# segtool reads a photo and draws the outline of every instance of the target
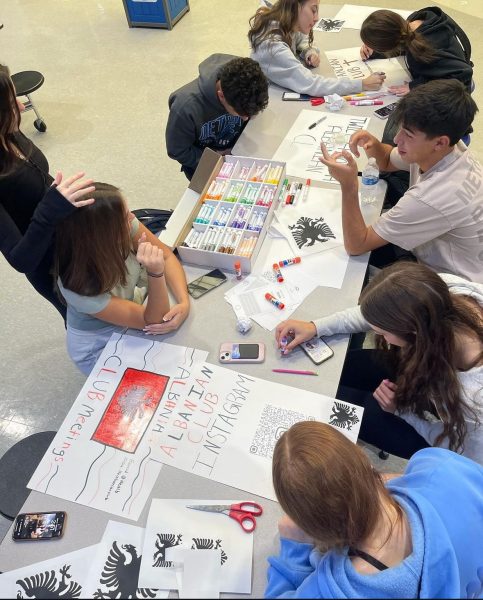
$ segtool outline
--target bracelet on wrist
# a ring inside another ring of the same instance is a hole
[[[149,272],[147,272],[147,274],[149,277],[160,278],[164,277],[164,272],[158,274]]]

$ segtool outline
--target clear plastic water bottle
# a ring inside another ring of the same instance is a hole
[[[362,172],[361,197],[361,204],[371,204],[375,202],[377,198],[377,184],[379,180],[379,170],[375,158],[370,157],[367,164]]]

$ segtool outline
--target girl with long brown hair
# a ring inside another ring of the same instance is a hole
[[[429,445],[447,447],[483,464],[483,286],[449,274],[438,275],[422,264],[401,262],[384,269],[370,282],[361,295],[360,306],[311,322],[288,320],[277,327],[277,340],[293,331],[294,340],[287,346],[289,350],[316,334],[321,335],[375,330],[378,350],[349,350],[341,379],[337,397],[365,406],[360,438],[394,454],[408,458],[416,451]]]
[[[483,535],[482,509],[483,468],[472,461],[444,449],[430,448],[422,450],[412,457],[402,475],[381,475],[372,466],[364,451],[331,426],[313,421],[296,423],[280,437],[274,449],[272,471],[274,490],[285,515],[279,522],[280,551],[278,556],[269,557],[268,583],[264,597],[271,598],[446,598],[478,597],[483,587],[479,575],[482,565],[481,542]]]
[[[311,72],[310,68],[319,66],[319,49],[313,46],[313,27],[318,21],[319,0],[279,0],[273,4],[260,7],[250,21],[250,30],[248,35],[252,50],[251,57],[259,63],[267,78],[276,84],[299,93],[320,96],[336,93],[340,95],[359,92],[363,90],[378,90],[385,79],[384,74],[375,73],[364,79],[335,78],[326,78]]]
[[[103,183],[96,183],[93,195],[95,203],[67,217],[56,233],[55,268],[59,290],[67,305],[67,346],[70,357],[84,374],[89,374],[112,333],[126,328],[143,329],[149,324],[160,324],[155,333],[167,333],[179,327],[189,313],[189,303],[185,274],[179,262],[169,247],[164,244],[145,227],[130,213],[125,200],[117,187]],[[144,306],[137,290],[143,286],[147,286],[147,301]],[[170,308],[168,284],[178,303]]]
[[[473,66],[471,59],[471,44],[465,33],[451,17],[443,12],[439,7],[427,7],[412,13],[406,20],[397,13],[384,9],[374,11],[363,22],[360,33],[363,44],[361,48],[361,57],[366,60],[379,54],[391,56],[404,54],[406,62],[412,81],[404,85],[388,88],[397,95],[403,95],[416,86],[435,79],[459,79],[471,93]]]
[[[12,267],[25,275],[34,288],[55,307],[65,319],[65,308],[55,294],[52,272],[54,231],[57,224],[78,208],[94,202],[89,194],[93,189],[91,180],[84,180],[82,172],[68,178],[57,172],[55,179],[50,176],[47,158],[20,130],[21,113],[24,109],[23,104],[17,100],[14,86],[7,67],[0,64],[0,250]]]

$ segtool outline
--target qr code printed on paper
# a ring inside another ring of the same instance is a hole
[[[273,454],[274,448],[277,441],[285,431],[286,431],[295,423],[308,420],[313,421],[315,418],[296,411],[286,409],[267,404],[264,408],[255,434],[250,446],[250,453],[271,459]]]

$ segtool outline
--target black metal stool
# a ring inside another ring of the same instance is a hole
[[[28,100],[25,103],[25,111],[33,109],[37,118],[34,122],[34,127],[40,132],[46,132],[47,127],[43,119],[36,108],[30,97],[30,94],[42,86],[44,79],[43,75],[39,72],[35,71],[25,71],[14,74],[11,78],[15,87],[17,97],[22,96],[26,96]]]
[[[53,430],[32,434],[18,442],[7,451],[0,460],[0,513],[8,519],[13,520],[21,508],[30,492],[26,486],[56,434]]]

